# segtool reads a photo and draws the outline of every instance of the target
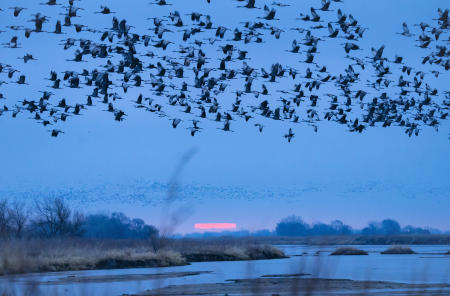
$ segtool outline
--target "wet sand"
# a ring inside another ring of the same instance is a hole
[[[450,295],[450,285],[446,284],[406,284],[389,282],[371,281],[357,281],[341,279],[330,279],[281,277],[283,275],[275,275],[271,278],[266,277],[257,279],[231,280],[227,283],[207,284],[201,284],[174,286],[144,292],[138,295],[155,296],[169,296],[182,295],[187,296],[210,295],[214,296],[235,295],[287,296],[288,295],[319,295],[323,296],[334,295],[367,295],[371,296],[380,295],[409,295]]]
[[[71,275],[64,277],[59,278],[53,281],[43,282],[40,284],[52,285],[59,284],[63,285],[67,284],[86,283],[105,283],[116,282],[139,281],[172,278],[194,276],[202,274],[212,273],[208,271],[201,271],[199,272],[175,272],[152,274],[139,274],[117,275],[110,275],[88,276],[83,276]]]

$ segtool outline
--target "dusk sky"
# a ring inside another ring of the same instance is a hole
[[[180,159],[187,151],[196,151],[182,172],[178,199],[170,208],[184,212],[182,222],[174,231],[178,233],[194,232],[194,223],[236,223],[238,229],[273,229],[280,219],[293,214],[301,216],[309,223],[339,219],[355,228],[362,228],[370,221],[393,217],[403,225],[428,226],[450,231],[450,147],[449,143],[450,125],[444,120],[437,133],[432,127],[423,127],[418,137],[408,137],[402,128],[370,128],[361,134],[351,133],[343,126],[322,122],[316,134],[310,126],[298,124],[295,128],[295,137],[290,144],[283,137],[290,125],[284,122],[266,122],[264,132],[260,133],[252,126],[239,121],[232,124],[232,132],[224,132],[211,125],[192,138],[185,126],[173,130],[168,120],[130,107],[123,122],[115,122],[102,104],[85,111],[82,116],[69,120],[62,128],[65,133],[56,138],[50,137],[48,128],[36,123],[26,113],[14,119],[9,115],[0,117],[0,196],[27,201],[48,196],[63,196],[84,212],[101,212],[124,211],[127,215],[143,218],[146,222],[159,226],[166,215],[164,202],[169,182]],[[385,56],[403,55],[412,66],[419,66],[425,52],[414,46],[414,39],[398,35],[405,20],[415,32],[414,24],[436,18],[438,7],[447,8],[448,0],[386,0],[370,1],[346,0],[340,7],[357,18],[368,29],[361,45],[370,55],[370,48],[386,45]],[[29,77],[29,85],[3,84],[0,88],[6,99],[0,100],[0,106],[16,102],[28,97],[40,97],[39,91],[52,84],[47,79],[51,70],[81,69],[91,66],[88,62],[80,65],[65,61],[73,56],[72,52],[62,51],[58,41],[69,37],[42,33],[25,40],[21,30],[17,34],[22,48],[14,49],[0,47],[0,62],[15,65]],[[212,14],[214,21],[233,28],[252,15],[262,15],[262,10],[250,11],[234,8],[244,2],[218,0],[209,5],[204,1],[173,0],[174,6],[161,7],[148,5],[147,1],[83,1],[80,21],[101,28],[110,27],[112,17],[93,13],[103,4],[108,5],[118,18],[125,18],[137,31],[149,29],[151,22],[147,17],[177,9],[182,15],[195,11]],[[33,12],[39,11],[52,17],[44,26],[53,31],[55,19],[63,19],[57,14],[58,8],[49,8],[23,0],[1,0],[0,28],[17,23],[27,26]],[[276,62],[293,65],[303,74],[306,65],[299,63],[299,58],[288,54],[275,55],[252,44],[252,59],[248,62],[257,68]],[[328,46],[323,44],[319,60],[331,70],[342,68],[346,62],[341,39]],[[293,26],[300,12],[308,12],[310,6],[320,6],[320,1],[292,1],[289,8],[277,8],[277,15],[286,27]],[[285,30],[279,41],[269,37],[264,47],[280,50],[289,49],[292,39],[301,37],[294,31]],[[56,97],[75,97],[83,99],[90,90],[72,90],[66,88],[52,91]],[[430,82],[442,92],[449,90],[450,75],[443,70],[440,77]],[[29,7],[15,19],[7,8],[16,5]],[[18,58],[29,52],[39,60],[26,63]],[[8,42],[14,34],[10,31],[0,33],[1,43]],[[135,99],[142,90],[131,89],[125,96]],[[336,11],[326,12],[335,17]],[[0,80],[7,75],[1,72]],[[264,1],[256,1],[260,7]]]

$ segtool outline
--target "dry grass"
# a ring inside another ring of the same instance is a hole
[[[366,251],[350,247],[342,247],[337,249],[330,255],[368,255],[368,253]]]
[[[150,246],[138,245],[123,246],[111,244],[105,241],[87,241],[83,242],[76,240],[21,240],[19,241],[4,242],[1,244],[0,257],[0,274],[8,274],[32,272],[76,270],[101,269],[131,267],[147,267],[183,265],[188,263],[179,253],[168,250],[164,250],[157,252],[153,252]]]
[[[411,248],[403,246],[400,246],[396,245],[398,246],[393,246],[386,250],[381,252],[381,254],[416,254]]]
[[[150,241],[142,241],[124,240],[120,241],[106,240],[84,240],[80,239],[52,240],[36,240],[23,240],[0,242],[0,275],[36,272],[101,269],[133,268],[142,267],[160,267],[186,265],[190,262],[209,261],[255,260],[262,259],[285,258],[284,253],[275,247],[262,245],[256,245],[234,244],[227,242],[209,244],[199,240],[186,242],[188,244],[175,240],[165,240],[159,251],[155,252]]]
[[[211,246],[204,246],[196,250],[185,251],[181,254],[191,262],[214,261],[227,261],[250,260],[271,259],[286,258],[285,254],[280,250],[272,246],[264,245],[243,246],[239,246],[219,247],[209,245]]]

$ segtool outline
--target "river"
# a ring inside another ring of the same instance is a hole
[[[412,249],[418,254],[408,255],[383,255],[379,253],[388,246],[352,246],[369,252],[369,256],[330,256],[331,252],[335,250],[337,246],[321,246],[283,245],[278,247],[284,251],[290,258],[286,259],[247,261],[193,263],[187,266],[160,268],[151,268],[108,270],[74,271],[69,272],[39,273],[0,277],[0,296],[5,290],[13,295],[30,295],[37,296],[62,295],[73,296],[100,295],[117,296],[127,293],[137,293],[147,290],[172,285],[177,285],[203,283],[218,283],[233,279],[255,278],[265,275],[293,274],[306,273],[313,277],[360,280],[383,281],[389,281],[405,283],[450,283],[450,256],[444,254],[450,250],[450,246],[413,246]],[[181,276],[186,272],[201,272],[196,275]],[[155,275],[159,274],[158,278],[149,278]]]

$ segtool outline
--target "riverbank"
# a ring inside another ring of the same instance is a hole
[[[311,278],[293,277],[278,275],[280,276],[266,277],[254,279],[232,280],[226,283],[181,285],[177,286],[173,286],[147,291],[141,294],[127,295],[125,296],[173,296],[178,295],[191,296],[208,295],[212,296],[235,295],[276,295],[280,296],[295,295],[319,295],[323,296],[347,293],[351,294],[372,296],[379,295],[406,295],[410,296],[429,295],[449,295],[450,291],[450,284],[408,284],[377,281],[358,281],[342,279],[331,279]]]
[[[0,275],[30,273],[106,269],[141,268],[178,266],[187,265],[191,262],[228,261],[272,259],[286,258],[285,254],[277,248],[269,245],[259,244],[246,244],[233,242],[225,240],[220,243],[216,242],[212,243],[201,241],[184,241],[167,240],[159,247],[155,249],[155,243],[151,241],[122,240],[118,241],[108,240],[54,239],[52,240],[19,240],[0,243]]]

